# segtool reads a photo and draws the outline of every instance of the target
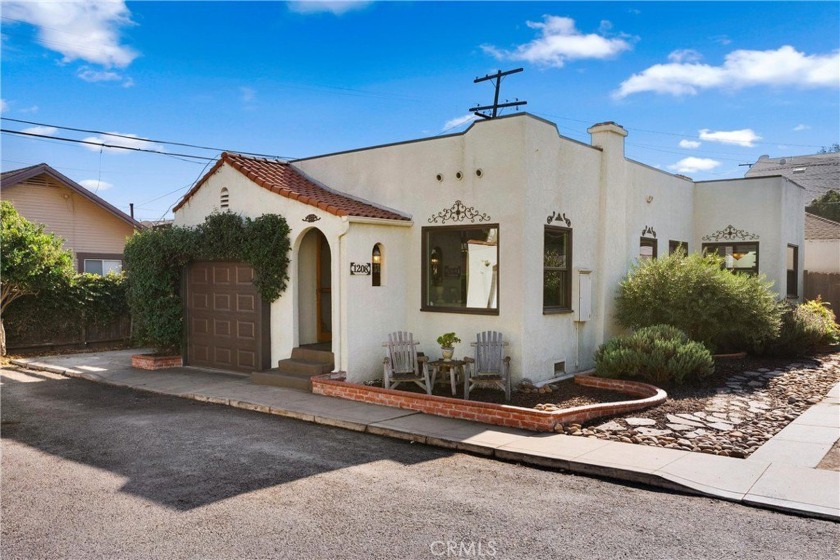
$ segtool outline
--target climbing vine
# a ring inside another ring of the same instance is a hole
[[[138,343],[155,347],[160,353],[180,352],[183,336],[183,303],[181,297],[181,277],[190,262],[202,260],[225,260],[242,261],[254,268],[254,284],[263,299],[270,302],[278,299],[287,287],[290,243],[288,225],[283,217],[275,214],[266,214],[255,219],[245,218],[230,212],[210,214],[203,223],[193,228],[179,227],[146,230],[131,237],[124,250],[128,279],[128,300],[134,322],[134,334]]]

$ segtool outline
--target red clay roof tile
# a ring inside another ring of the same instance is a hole
[[[274,193],[318,208],[335,215],[409,221],[408,217],[318,185],[310,180],[289,164],[283,161],[249,157],[225,152],[214,166],[182,199],[175,207],[174,211],[180,209],[197,191],[206,180],[211,175],[226,163],[260,186]]]

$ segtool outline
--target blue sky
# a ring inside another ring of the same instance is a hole
[[[2,59],[0,94],[4,129],[159,150],[164,156],[2,134],[2,170],[46,162],[126,211],[133,201],[138,219],[160,219],[200,175],[207,161],[180,158],[175,153],[217,158],[219,152],[145,141],[151,139],[294,158],[465,130],[470,107],[493,101],[490,83],[473,84],[474,77],[521,66],[526,70],[503,80],[502,98],[528,100],[524,110],[557,123],[561,134],[588,143],[587,126],[610,119],[628,128],[627,153],[634,160],[701,179],[742,176],[758,155],[784,156],[813,153],[840,140],[840,4],[836,2],[679,2],[534,2],[121,2],[49,3],[4,1],[1,7]],[[125,138],[18,123],[8,118],[130,136]]]

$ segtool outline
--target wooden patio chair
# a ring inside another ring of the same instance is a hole
[[[510,363],[511,358],[504,355],[504,350],[509,344],[503,337],[501,333],[494,331],[485,331],[477,334],[477,341],[470,344],[475,350],[475,358],[465,357],[466,367],[465,366],[464,398],[468,400],[471,386],[478,384],[496,386],[504,391],[506,402],[510,401],[511,391]]]
[[[398,331],[388,334],[388,342],[382,344],[387,348],[387,355],[384,359],[384,371],[383,384],[386,389],[396,387],[399,383],[410,382],[415,383],[426,391],[428,395],[432,395],[432,386],[427,365],[428,358],[424,356],[418,356],[417,348],[418,342],[413,340],[413,333]]]

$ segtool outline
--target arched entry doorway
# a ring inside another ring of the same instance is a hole
[[[313,228],[304,235],[298,253],[298,301],[299,345],[331,342],[332,337],[331,253],[328,241],[320,230]]]

